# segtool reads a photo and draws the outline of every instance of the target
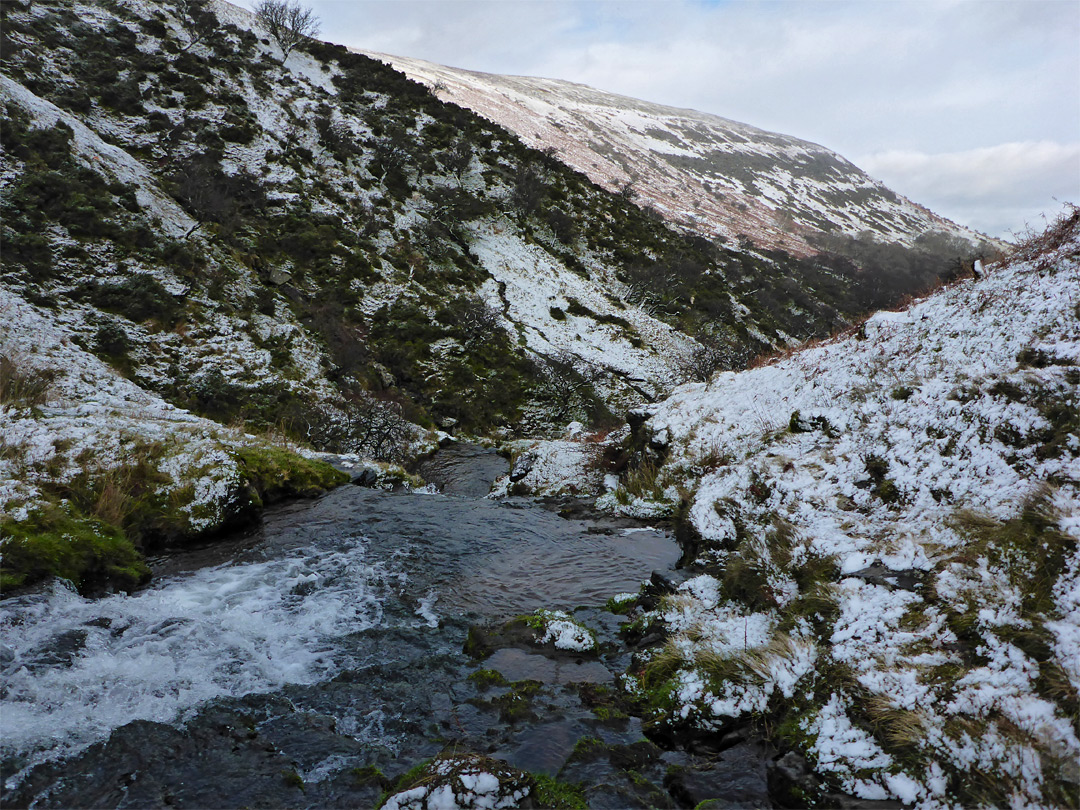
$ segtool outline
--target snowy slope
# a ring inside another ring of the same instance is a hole
[[[707,384],[687,385],[645,412],[644,435],[667,450],[656,488],[690,493],[687,519],[698,537],[697,562],[706,573],[686,583],[656,614],[674,635],[645,671],[666,677],[667,723],[720,730],[734,718],[778,712],[825,783],[866,799],[895,799],[927,806],[977,803],[1055,806],[1076,800],[1078,743],[1075,711],[1080,672],[1080,213],[1075,212],[1026,253],[898,312],[880,312],[851,335],[741,373],[720,373]],[[600,500],[616,508],[629,499],[616,492]]]
[[[194,534],[218,525],[233,505],[242,479],[238,463],[230,451],[258,441],[239,430],[228,428],[175,407],[120,376],[115,370],[76,344],[72,333],[43,315],[41,311],[7,290],[0,289],[0,355],[14,362],[22,374],[43,373],[54,375],[41,407],[27,408],[12,404],[0,405],[0,431],[4,452],[0,458],[0,517],[20,521],[49,500],[49,488],[71,480],[88,469],[103,476],[147,452],[167,479],[161,482],[161,493],[184,492],[182,510],[187,516],[178,529]]]
[[[942,231],[976,243],[986,238],[951,222],[894,193],[834,152],[818,145],[705,113],[655,104],[560,80],[495,75],[447,67],[421,60],[368,52],[430,87],[443,99],[474,110],[513,131],[533,148],[553,148],[560,159],[610,190],[618,191],[630,183],[637,202],[654,207],[668,219],[712,238],[747,236],[760,246],[798,253],[812,252],[805,235],[819,230],[854,235],[869,230],[879,239],[909,245],[925,231]]]

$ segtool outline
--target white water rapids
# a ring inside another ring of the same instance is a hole
[[[310,683],[333,676],[343,663],[336,660],[334,639],[379,625],[387,594],[403,581],[405,575],[388,571],[381,563],[368,564],[364,541],[344,540],[332,550],[294,552],[283,558],[264,562],[223,565],[169,578],[133,595],[87,600],[58,582],[42,592],[6,601],[0,614],[0,637],[5,648],[0,685],[0,738],[6,753],[65,755],[105,737],[111,730],[137,718],[166,722],[213,697],[266,691],[288,683]]]

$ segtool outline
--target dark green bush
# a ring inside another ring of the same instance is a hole
[[[168,292],[158,280],[149,274],[138,274],[117,283],[93,284],[86,289],[86,297],[100,309],[122,315],[132,321],[139,322],[154,320],[160,324],[169,326],[174,325],[182,309],[174,296]]]

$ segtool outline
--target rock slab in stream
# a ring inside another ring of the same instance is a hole
[[[209,706],[183,729],[148,721],[135,721],[115,730],[108,740],[90,747],[82,755],[62,763],[49,763],[36,768],[12,795],[3,796],[4,808],[41,807],[65,808],[100,807],[238,807],[261,808],[326,804],[315,800],[315,791],[306,788],[295,761],[258,729],[258,722],[268,709],[291,712],[278,698],[250,698],[247,702],[276,704],[252,707],[252,712],[232,706]],[[333,747],[338,753],[360,758],[362,745],[348,737],[336,734],[321,716],[297,713],[290,718],[294,725],[305,726],[293,736],[335,738]],[[355,785],[335,785],[334,796],[336,806],[374,806],[382,790],[378,783],[355,781]]]

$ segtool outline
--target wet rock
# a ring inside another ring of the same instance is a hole
[[[657,571],[653,571],[650,577],[649,584],[646,589],[646,592],[661,595],[673,593],[677,587],[673,580],[661,572]]]
[[[80,629],[73,629],[57,634],[42,648],[38,651],[28,663],[28,668],[32,671],[39,669],[55,667],[70,667],[75,659],[85,647],[88,631]]]
[[[4,797],[4,807],[26,806],[71,808],[76,807],[276,807],[304,804],[303,784],[292,760],[258,734],[254,717],[246,711],[212,705],[202,712],[183,729],[147,721],[135,721],[115,730],[106,742],[93,745],[77,757],[62,763],[48,763],[33,770],[14,795]]]
[[[863,799],[844,794],[831,792],[822,794],[818,806],[832,808],[839,810],[901,810],[905,805],[898,801],[886,800],[873,800]]]
[[[692,807],[704,806],[718,808],[755,808],[770,806],[767,776],[767,752],[760,744],[744,743],[726,751],[716,759],[690,767],[673,769],[665,780],[665,786],[681,805]]]
[[[509,476],[511,482],[518,482],[525,478],[532,470],[536,462],[536,457],[531,454],[524,454],[515,461],[511,469]]]
[[[659,603],[661,597],[675,592],[677,585],[673,580],[663,573],[658,571],[653,571],[648,582],[642,589],[637,605],[643,610],[647,611],[655,609]]]
[[[813,805],[821,793],[819,782],[806,759],[793,751],[790,751],[767,765],[767,777],[768,793],[776,805],[785,808],[802,808]]]
[[[872,565],[859,571],[848,574],[844,576],[863,579],[866,583],[881,585],[891,590],[899,589],[916,592],[923,583],[926,573],[917,569],[891,570],[879,561],[875,561]]]
[[[640,740],[627,745],[613,745],[609,750],[609,758],[612,764],[621,770],[641,771],[647,765],[659,759],[662,750],[647,740]]]
[[[621,625],[618,634],[626,644],[641,648],[654,646],[664,641],[668,637],[668,632],[664,625],[649,615]],[[638,606],[643,610],[651,610],[656,607],[657,597],[639,599]]]
[[[376,471],[371,468],[365,468],[353,479],[353,483],[357,485],[370,488],[378,485],[379,477]]]
[[[630,808],[672,808],[676,806],[670,797],[654,785],[648,782],[626,780],[624,784],[600,784],[586,789],[586,799],[589,810],[626,810]]]

